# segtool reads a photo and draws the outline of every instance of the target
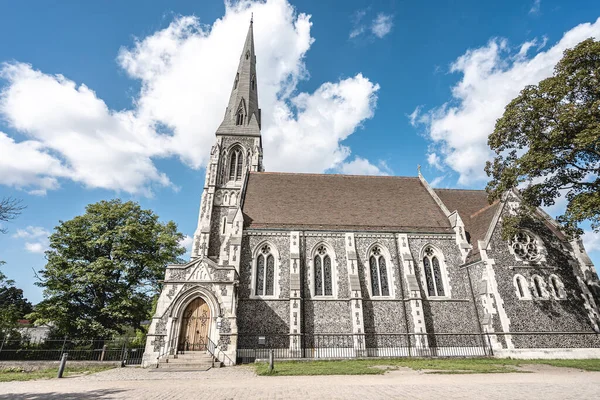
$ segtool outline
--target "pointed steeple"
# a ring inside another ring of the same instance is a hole
[[[256,59],[253,34],[253,20],[251,19],[250,24],[234,80],[229,101],[222,124],[217,130],[216,134],[231,135],[260,136],[260,110],[258,104],[258,89],[256,73]]]

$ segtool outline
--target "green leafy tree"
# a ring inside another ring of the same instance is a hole
[[[32,304],[24,298],[22,290],[14,286],[14,281],[8,280],[4,274],[0,271],[0,340],[4,339],[7,336],[13,337],[17,335],[15,330],[17,325],[17,321],[32,311]]]
[[[579,223],[588,220],[595,231],[600,230],[600,42],[589,39],[580,43],[572,49],[566,50],[560,62],[556,65],[553,76],[542,81],[537,85],[528,86],[521,91],[520,95],[508,104],[502,117],[497,121],[494,132],[489,136],[488,144],[496,154],[495,159],[486,165],[486,171],[491,180],[486,187],[491,201],[497,199],[507,190],[519,187],[523,200],[520,212],[506,221],[504,236],[510,236],[534,207],[553,205],[558,197],[565,195],[567,200],[566,212],[557,218],[570,235],[580,235]]]
[[[156,214],[149,210],[143,210],[137,203],[113,200],[87,205],[85,214],[61,223],[50,237],[50,249],[46,252],[47,264],[40,274],[39,286],[44,287],[44,300],[36,306],[33,314],[39,322],[53,322],[57,333],[71,336],[106,337],[122,333],[129,329],[139,329],[141,321],[148,319],[153,299],[160,289],[159,280],[163,279],[166,264],[182,261],[178,258],[186,252],[180,243],[184,236],[178,232],[175,222],[161,223]]]

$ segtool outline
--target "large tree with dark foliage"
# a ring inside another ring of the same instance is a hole
[[[496,155],[494,160],[486,164],[486,171],[491,180],[486,187],[491,201],[497,199],[507,190],[518,187],[523,199],[521,212],[505,221],[504,236],[510,236],[534,207],[554,205],[559,196],[566,196],[567,203],[566,210],[558,219],[568,233],[572,235],[581,234],[579,223],[590,220],[593,230],[600,231],[600,42],[589,39],[580,43],[572,49],[566,50],[562,59],[556,66],[553,76],[542,81],[537,85],[527,86],[506,108],[503,116],[497,121],[494,132],[489,136],[488,143]]]
[[[179,257],[186,252],[180,244],[183,236],[172,221],[165,223],[160,222],[158,216],[149,210],[143,210],[137,203],[129,201],[111,200],[88,205],[85,214],[59,224],[50,238],[50,249],[46,252],[47,264],[40,272],[40,281],[38,285],[44,288],[44,300],[35,307],[34,315],[38,322],[50,322],[54,324],[56,332],[65,335],[83,337],[106,337],[122,333],[127,329],[139,328],[141,322],[149,317],[153,297],[159,292],[159,280],[163,279],[166,264],[180,261]]]
[[[32,304],[24,298],[22,290],[14,286],[14,281],[7,279],[5,275],[0,271],[0,340],[2,340],[8,336],[12,337],[17,335],[15,329],[17,325],[17,321],[32,311]]]

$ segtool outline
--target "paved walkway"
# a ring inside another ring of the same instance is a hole
[[[135,368],[116,369],[85,376],[37,381],[0,383],[0,399],[28,400],[121,399],[314,399],[470,399],[589,399],[596,398],[600,392],[600,372],[585,372],[569,369],[536,366],[534,373],[450,375],[426,374],[409,370],[392,371],[384,375],[372,376],[257,377],[248,366],[214,369],[204,372],[156,372]]]

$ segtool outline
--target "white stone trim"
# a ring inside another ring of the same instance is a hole
[[[510,319],[507,314],[504,306],[504,302],[499,293],[494,267],[495,263],[494,259],[489,258],[487,254],[487,247],[483,241],[479,241],[478,246],[480,250],[481,258],[484,264],[487,275],[487,280],[489,284],[489,288],[495,300],[495,308],[500,321],[500,324],[504,333],[510,333]],[[512,349],[514,348],[511,335],[504,335],[507,348]]]
[[[593,359],[600,358],[600,349],[596,348],[541,348],[537,349],[494,349],[494,358],[506,358],[529,359]]]

